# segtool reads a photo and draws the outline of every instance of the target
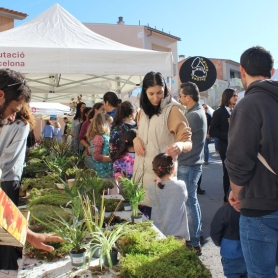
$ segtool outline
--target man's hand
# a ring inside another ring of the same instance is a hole
[[[50,234],[44,234],[36,233],[28,229],[27,234],[27,240],[31,245],[37,249],[40,249],[49,252],[53,252],[54,250],[55,249],[51,246],[45,244],[43,243],[50,242],[61,242],[63,241],[61,237]]]
[[[236,211],[240,212],[240,201],[239,199],[235,199],[233,192],[232,190],[229,195],[229,201],[231,205],[232,206],[233,206]]]

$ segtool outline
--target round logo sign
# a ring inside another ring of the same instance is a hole
[[[205,91],[212,87],[216,80],[217,72],[216,74],[216,69],[214,65],[209,59],[199,56],[195,57],[192,57],[186,60],[182,65],[179,72],[180,79],[182,83],[190,82],[194,82],[198,87],[200,92]]]
[[[36,110],[38,110],[34,107],[31,108],[32,113],[36,113]]]

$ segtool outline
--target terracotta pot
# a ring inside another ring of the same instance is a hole
[[[73,188],[72,187],[74,183],[75,179],[68,179],[67,181],[69,188]]]

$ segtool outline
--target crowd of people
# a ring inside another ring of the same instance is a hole
[[[277,115],[278,83],[270,80],[273,67],[273,59],[270,53],[261,47],[252,47],[241,55],[240,68],[243,85],[246,90],[244,98],[237,104],[238,95],[235,89],[228,88],[223,91],[220,107],[210,116],[207,105],[200,103],[200,94],[197,85],[191,82],[181,83],[178,102],[172,96],[162,75],[158,72],[148,72],[143,79],[139,110],[129,101],[121,102],[113,91],[105,93],[102,101],[89,108],[84,102],[78,102],[70,131],[67,124],[69,119],[64,118],[65,128],[63,132],[59,123],[55,122],[54,127],[49,120],[43,130],[43,138],[61,140],[68,134],[72,135],[71,148],[76,154],[84,154],[84,160],[87,167],[95,170],[101,178],[111,181],[115,185],[108,194],[118,194],[121,175],[142,182],[145,192],[145,198],[139,209],[166,235],[171,235],[184,241],[187,248],[195,251],[197,255],[202,255],[202,216],[197,194],[205,194],[205,190],[201,189],[202,166],[209,164],[209,154],[208,145],[213,137],[216,145],[216,155],[220,155],[223,171],[223,205],[216,213],[211,224],[211,238],[216,245],[221,247],[222,266],[226,277],[276,277],[275,270],[278,254],[277,242],[278,238],[278,182],[277,177],[278,167],[276,162],[278,151],[276,142],[278,131],[274,126]],[[27,105],[31,97],[31,92],[22,75],[10,70],[0,70],[0,110],[1,122],[0,145],[0,167],[2,171],[1,186],[16,205],[18,201],[18,193],[25,154],[28,131],[34,128],[33,117]],[[51,251],[51,247],[43,244],[48,241],[62,240],[56,236],[36,234],[29,230],[26,240],[36,247]],[[17,268],[9,263],[8,253],[12,247],[3,247],[8,249],[4,254],[0,248],[0,268]]]

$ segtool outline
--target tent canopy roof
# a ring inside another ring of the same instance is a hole
[[[22,25],[10,30],[0,33],[0,67],[8,67],[26,73],[74,73],[104,75],[114,74],[115,75],[144,75],[151,70],[155,71],[159,71],[166,76],[172,76],[172,54],[167,52],[160,52],[128,46],[111,40],[93,32],[86,27],[58,4],[56,4],[32,20]]]

